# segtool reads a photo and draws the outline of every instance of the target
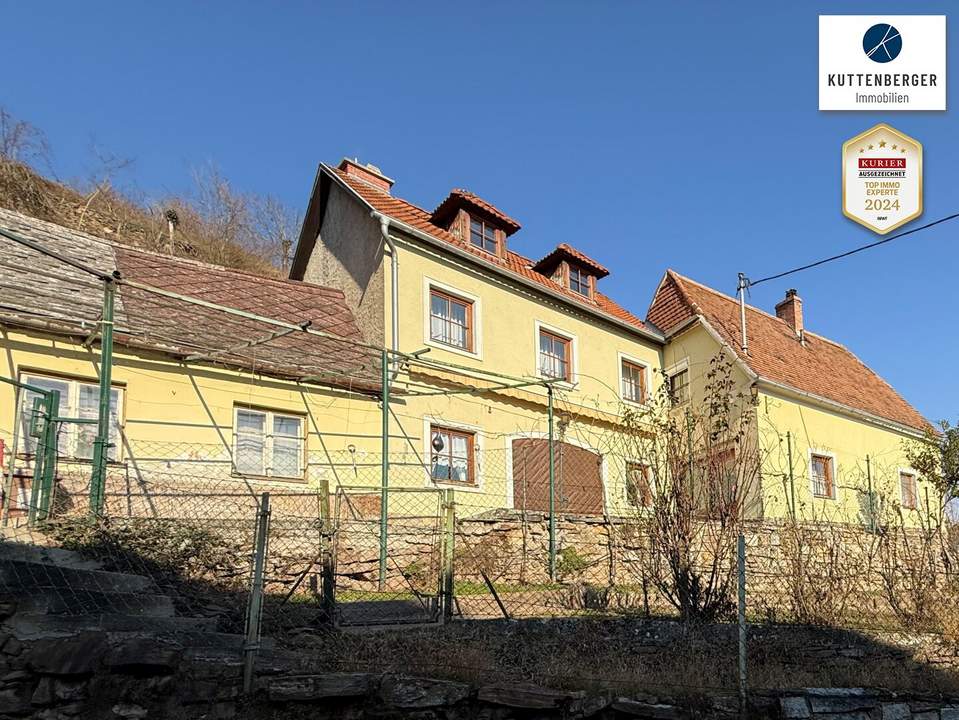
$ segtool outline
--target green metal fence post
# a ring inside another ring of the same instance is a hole
[[[106,468],[109,455],[112,365],[113,357],[113,326],[116,284],[113,278],[104,281],[104,290],[101,327],[101,341],[99,389],[99,407],[97,431],[93,451],[93,464],[90,487],[90,513],[96,515],[102,511],[106,481]]]
[[[737,615],[738,623],[738,657],[739,693],[741,717],[745,717],[747,706],[747,678],[746,615],[746,555],[744,534],[739,534],[737,544],[738,609]]]
[[[387,569],[388,517],[389,457],[389,412],[390,392],[389,363],[388,352],[384,349],[381,354],[382,375],[381,379],[382,387],[382,438],[380,526],[379,569],[379,589],[384,589],[386,582]]]
[[[264,492],[261,496],[255,524],[254,550],[250,592],[247,609],[245,640],[243,646],[244,663],[243,674],[243,693],[249,695],[253,689],[254,667],[256,654],[259,649],[261,631],[260,627],[262,615],[265,569],[270,529],[270,492]]]
[[[556,557],[557,553],[556,544],[555,491],[555,462],[554,439],[554,396],[552,387],[547,385],[548,405],[548,484],[549,496],[548,500],[549,520],[549,577],[552,582],[556,582]]]
[[[51,390],[46,399],[46,421],[44,429],[44,454],[42,478],[40,484],[39,512],[38,517],[41,521],[46,520],[49,514],[54,485],[57,460],[57,441],[58,427],[56,419],[59,413],[60,395],[59,390]]]
[[[28,525],[32,527],[36,521],[44,475],[44,467],[47,455],[46,446],[47,439],[46,428],[50,417],[47,412],[49,394],[45,393],[33,399],[31,420],[29,428],[29,435],[35,439],[33,478],[31,482],[30,504],[28,510]],[[42,425],[38,426],[38,418],[43,418]]]
[[[442,615],[444,623],[452,620],[454,605],[454,554],[455,532],[455,505],[454,490],[449,489],[444,491],[443,504],[443,568],[441,581],[442,585]]]
[[[791,510],[793,522],[796,522],[797,518],[796,506],[795,487],[792,451],[791,432],[787,432],[787,446],[788,460]]]
[[[332,544],[334,529],[331,514],[329,480],[325,476],[321,479],[320,498],[321,530],[320,537],[322,610],[326,621],[332,626],[335,618],[335,589]]]

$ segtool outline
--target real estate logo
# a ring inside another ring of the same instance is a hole
[[[851,219],[880,234],[888,233],[922,214],[922,147],[919,142],[885,124],[879,124],[844,143],[842,155],[843,174],[842,183],[843,213]]]
[[[819,16],[819,110],[946,110],[946,20],[944,15],[880,16],[824,16]]]

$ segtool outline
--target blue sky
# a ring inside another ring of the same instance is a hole
[[[295,207],[305,207],[317,163],[355,155],[396,179],[395,194],[432,209],[452,186],[470,188],[523,223],[511,246],[535,258],[565,240],[612,268],[603,289],[642,316],[666,266],[732,294],[739,270],[758,278],[878,238],[841,216],[839,160],[842,141],[883,120],[921,141],[925,149],[925,213],[919,224],[959,210],[953,167],[959,167],[954,113],[820,113],[817,109],[817,14],[948,13],[949,2],[866,2],[794,3],[435,3],[93,3],[0,2],[6,33],[0,105],[44,129],[54,150],[54,168],[61,177],[83,176],[91,164],[90,142],[136,162],[129,178],[148,196],[188,189],[191,168],[213,161],[242,190],[274,194]],[[954,296],[959,266],[958,223],[952,223],[815,270],[755,288],[750,302],[770,310],[790,286],[804,298],[807,328],[846,344],[930,418],[959,418],[959,386],[954,379],[959,347]],[[957,21],[949,18],[950,86],[958,75]]]

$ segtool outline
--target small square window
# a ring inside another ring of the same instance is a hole
[[[574,266],[570,266],[569,271],[569,285],[570,289],[577,293],[586,297],[590,297],[590,284],[589,275],[583,272],[578,268]]]
[[[498,247],[495,227],[478,219],[470,218],[470,241],[473,245],[490,253],[496,254]]]
[[[811,469],[812,491],[814,496],[821,498],[834,498],[835,494],[834,477],[834,465],[833,458],[829,456],[817,454],[812,454],[810,462]]]

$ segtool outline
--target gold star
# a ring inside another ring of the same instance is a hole
[[[906,149],[905,148],[901,148],[901,152],[904,153],[906,152]]]
[[[865,149],[864,148],[860,148],[859,152],[862,153],[864,153]]]
[[[868,144],[868,149],[871,150],[875,147],[871,144],[869,146]]]
[[[887,141],[883,140],[879,142],[880,149],[881,148],[885,147],[887,143],[885,142]]]
[[[893,150],[897,149],[897,144],[893,144],[892,147]]]

